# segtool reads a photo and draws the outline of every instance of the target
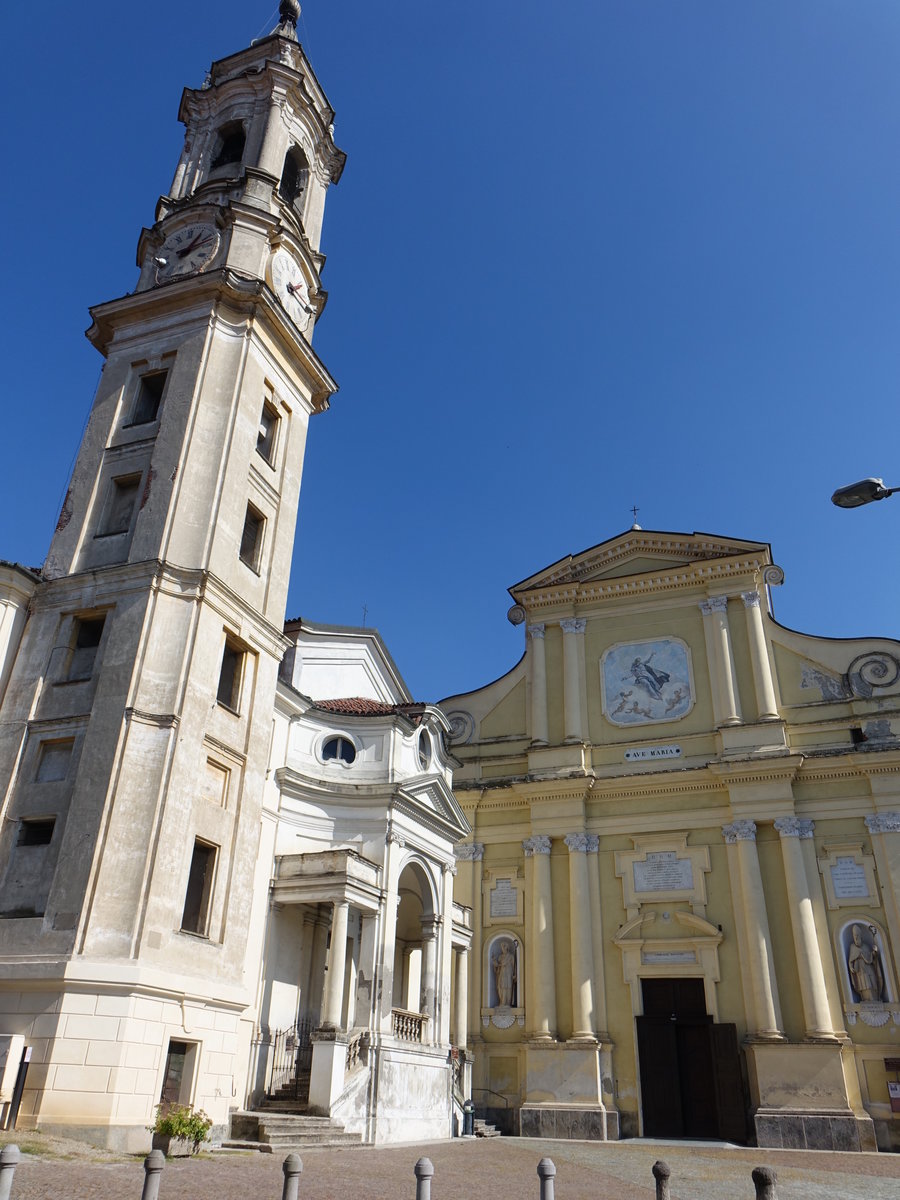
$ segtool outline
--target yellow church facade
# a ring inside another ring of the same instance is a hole
[[[715,1137],[774,1146],[862,1150],[900,1148],[900,1113],[892,1116],[890,1085],[900,1079],[900,995],[895,962],[900,948],[900,643],[885,639],[834,640],[799,634],[776,623],[770,594],[785,578],[766,544],[708,535],[644,531],[637,527],[596,547],[560,561],[512,587],[509,619],[525,632],[525,654],[509,673],[482,688],[443,700],[455,754],[454,792],[474,832],[457,850],[456,901],[472,908],[474,936],[468,982],[473,1098],[511,1132],[556,1137]]]

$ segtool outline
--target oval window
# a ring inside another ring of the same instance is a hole
[[[418,760],[422,770],[426,770],[430,764],[431,758],[431,744],[427,733],[423,732],[419,737],[418,746]]]
[[[356,748],[348,738],[336,736],[325,741],[322,750],[322,756],[324,760],[340,760],[348,764],[352,764],[356,756]]]

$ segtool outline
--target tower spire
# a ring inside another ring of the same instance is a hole
[[[300,14],[301,8],[298,0],[281,0],[279,7],[279,23],[273,33],[296,41],[296,24]]]

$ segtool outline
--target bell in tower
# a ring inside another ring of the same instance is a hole
[[[0,980],[13,1016],[4,1031],[34,1048],[19,1122],[140,1151],[159,1098],[195,1102],[223,1129],[233,1098],[245,1087],[265,897],[254,887],[276,678],[286,643],[282,633],[308,423],[337,387],[310,343],[324,300],[319,247],[327,188],[340,177],[345,158],[333,141],[333,112],[295,34],[299,5],[285,1],[273,33],[212,66],[203,87],[185,90],[179,112],[187,133],[174,180],[138,245],[139,280],[134,292],[94,307],[88,337],[106,360],[44,571],[17,579],[21,613],[12,626],[22,641],[0,661],[0,784],[5,818],[0,827]]]

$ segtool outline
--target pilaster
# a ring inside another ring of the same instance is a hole
[[[539,1041],[555,1041],[557,1028],[550,863],[551,841],[549,836],[537,835],[523,841],[524,856],[532,859],[532,927],[531,938],[533,945],[532,963],[529,973],[533,998],[533,1011],[530,1019],[531,1039]]]
[[[594,967],[591,922],[591,900],[588,865],[588,853],[596,854],[599,838],[583,833],[571,833],[564,838],[569,851],[570,916],[573,1027],[571,1041],[596,1041],[594,1030],[595,1013],[593,990]]]
[[[560,620],[560,625],[563,634],[564,664],[564,718],[565,742],[583,742],[583,723],[581,707],[581,675],[584,652],[584,633],[587,620],[578,618]]]
[[[531,650],[531,725],[532,741],[539,744],[547,744],[549,737],[548,726],[546,672],[545,637],[545,627],[542,623],[527,627]]]
[[[718,595],[700,603],[708,647],[712,648],[711,670],[713,674],[712,682],[714,693],[718,695],[720,717],[717,723],[726,725],[739,724],[741,720],[732,647],[727,615],[727,596]]]
[[[744,605],[755,691],[758,720],[773,720],[779,717],[774,689],[773,675],[766,642],[761,611],[760,593],[755,589],[741,594]]]

